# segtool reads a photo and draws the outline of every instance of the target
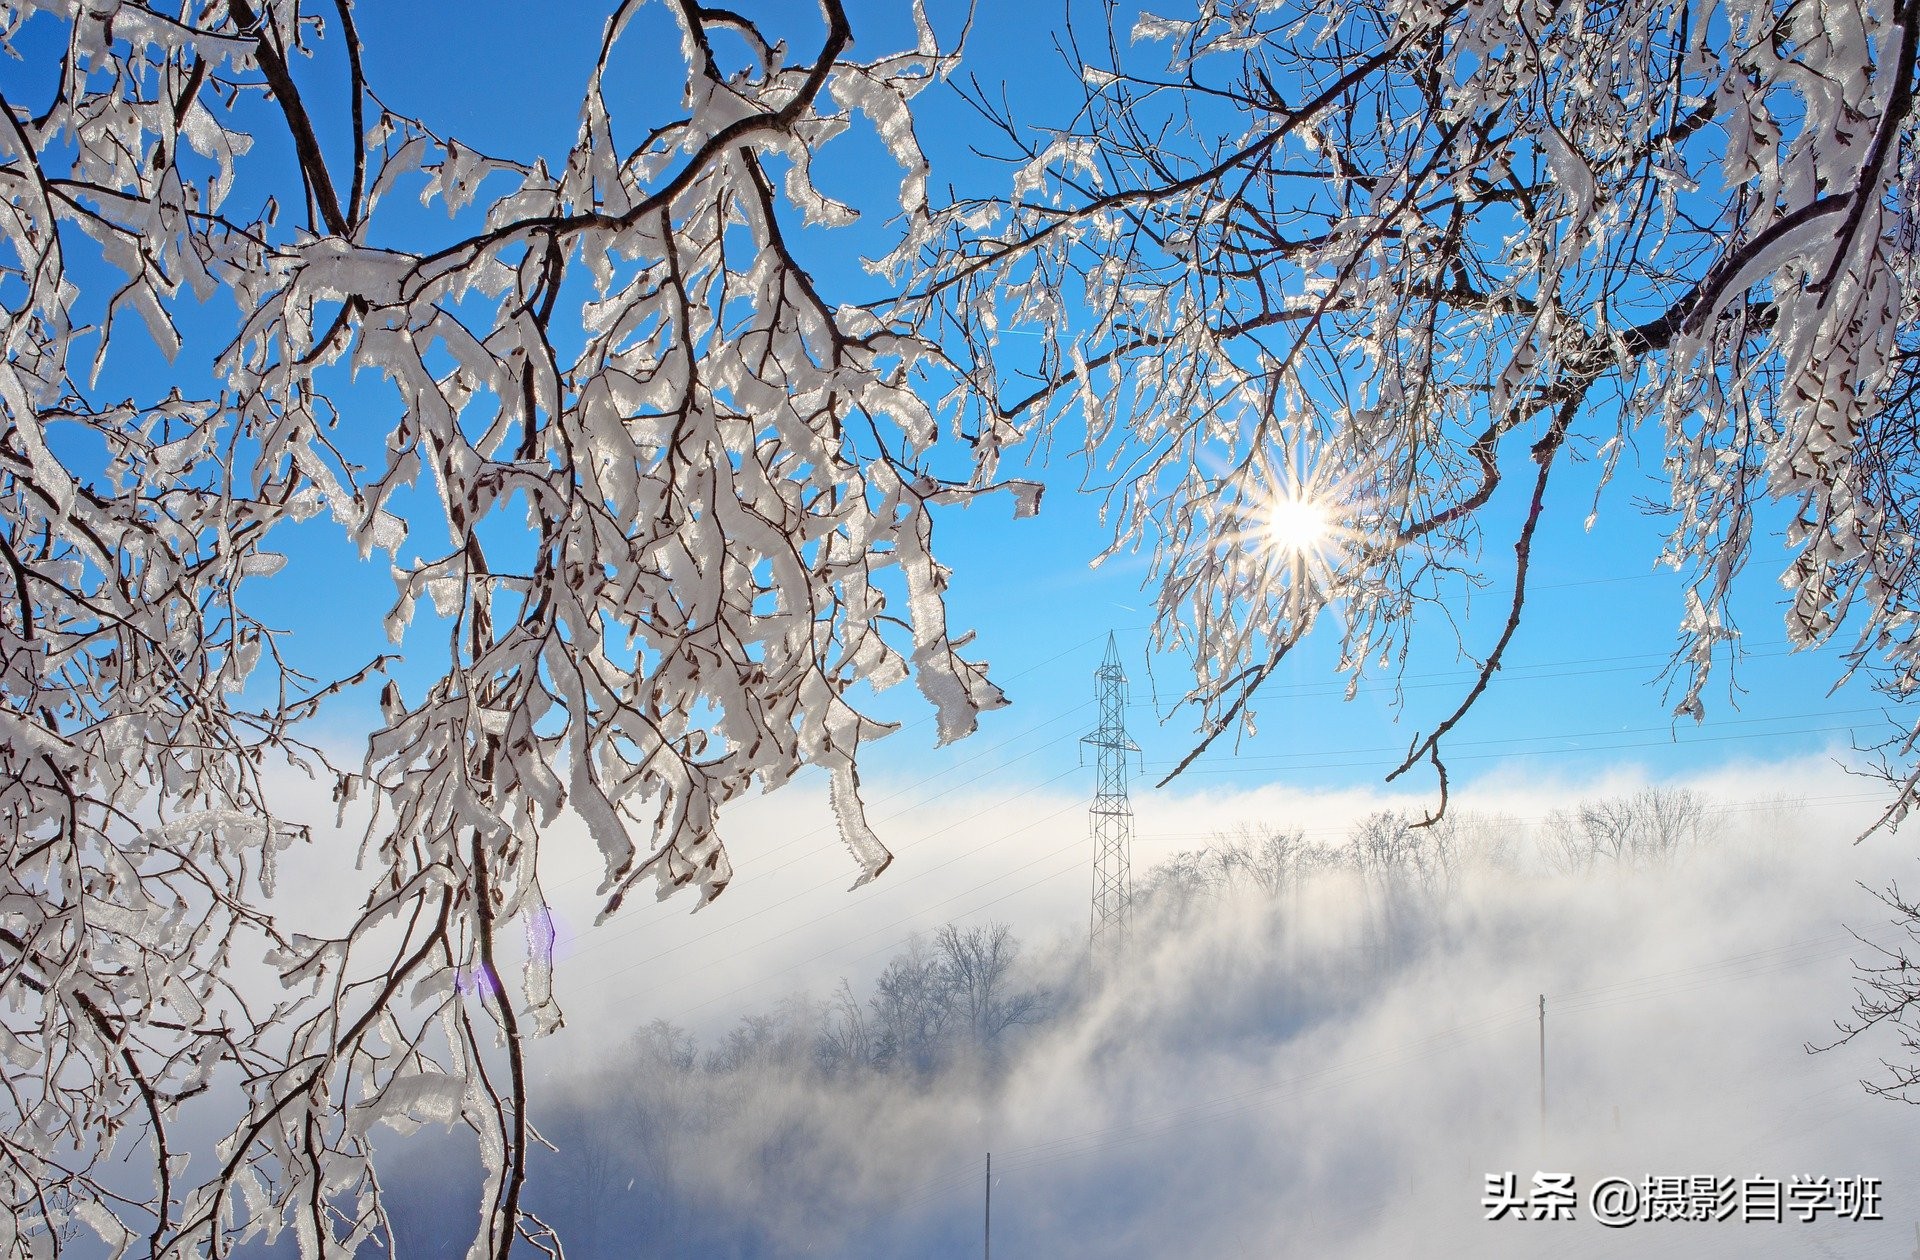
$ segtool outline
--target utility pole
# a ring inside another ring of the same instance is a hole
[[[1540,1143],[1542,1160],[1545,1160],[1547,1129],[1545,999],[1543,993],[1539,997],[1539,1065],[1540,1099]]]
[[[1127,755],[1139,749],[1126,734],[1124,713],[1127,700],[1127,684],[1114,635],[1110,632],[1106,654],[1096,674],[1101,723],[1096,732],[1081,739],[1097,749],[1098,784],[1090,812],[1090,831],[1095,853],[1090,924],[1090,957],[1095,968],[1114,964],[1125,953],[1131,900],[1130,851],[1134,824],[1127,784]]]
[[[991,1190],[992,1186],[991,1153],[986,1154],[984,1242],[983,1260],[990,1260],[991,1252]]]

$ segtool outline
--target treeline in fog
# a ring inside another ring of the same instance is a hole
[[[607,1060],[549,1073],[537,1108],[544,1144],[528,1185],[529,1203],[576,1257],[968,1254],[979,1244],[976,1212],[943,1210],[942,1187],[981,1156],[1011,1110],[1032,1118],[1026,1099],[1063,1097],[1119,1058],[1247,1063],[1318,1024],[1348,1016],[1365,995],[1480,924],[1480,912],[1526,884],[1665,873],[1696,861],[1724,829],[1726,813],[1687,789],[1653,789],[1586,802],[1532,821],[1459,812],[1428,828],[1389,812],[1368,816],[1335,840],[1280,826],[1251,825],[1153,865],[1137,879],[1131,953],[1118,977],[1089,969],[1083,925],[1041,942],[1023,941],[1003,922],[957,922],[908,939],[869,982],[781,999],[706,1040],[660,1018],[639,1025]],[[401,1231],[417,1254],[435,1255],[435,1239],[461,1237],[478,1168],[449,1176],[445,1163],[423,1158],[399,1200]]]

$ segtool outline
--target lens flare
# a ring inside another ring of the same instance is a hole
[[[1329,540],[1332,524],[1324,506],[1312,499],[1301,497],[1281,497],[1266,507],[1264,525],[1268,544],[1289,555],[1304,556],[1318,552]]]

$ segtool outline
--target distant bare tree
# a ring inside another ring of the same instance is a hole
[[[710,1118],[703,1090],[691,1087],[698,1067],[698,1054],[692,1034],[663,1019],[655,1019],[632,1036],[624,1058],[626,1094],[618,1111],[627,1122],[619,1139],[621,1150],[634,1161],[670,1209],[676,1198],[682,1155],[690,1133],[704,1126]]]
[[[854,994],[850,984],[843,978],[822,1012],[816,1047],[816,1062],[829,1074],[867,1066],[874,1057],[874,1035],[868,1020],[865,1006]]]
[[[943,927],[935,938],[947,987],[951,993],[960,1025],[968,1030],[973,1046],[989,1056],[996,1054],[1005,1034],[1013,1028],[1035,1022],[1043,1009],[1046,995],[1041,990],[1019,987],[1015,970],[1020,947],[1007,924],[997,922],[963,928],[951,923]]]
[[[749,1068],[769,1069],[803,1076],[812,1063],[823,1012],[817,1003],[803,996],[791,996],[780,1002],[772,1011],[745,1014],[709,1056],[709,1067],[721,1073]]]
[[[1431,900],[1444,898],[1453,891],[1459,868],[1456,829],[1417,825],[1402,812],[1384,811],[1371,814],[1352,828],[1346,850],[1348,864],[1371,883],[1397,897],[1413,893]]]
[[[1519,819],[1503,814],[1486,814],[1469,810],[1450,809],[1432,828],[1444,837],[1442,842],[1459,867],[1508,872],[1514,869],[1519,859],[1520,844],[1526,829]]]
[[[884,967],[869,1003],[871,1020],[862,1019],[850,1001],[828,1008],[826,1024],[836,1055],[866,1045],[873,1065],[925,1075],[955,1061],[956,1057],[979,1052],[992,1056],[1009,1029],[1036,1021],[1045,1004],[1044,992],[1019,985],[1015,970],[1020,947],[1006,924],[992,923],[965,927],[948,923],[929,941],[916,935]]]
[[[890,958],[877,980],[870,1002],[874,1031],[873,1052],[875,1065],[908,1072],[929,1073],[944,1060],[944,1043],[953,1014],[948,975],[940,957],[926,940],[917,934],[910,938],[905,949]]]
[[[1179,851],[1154,864],[1137,879],[1134,900],[1138,911],[1154,922],[1172,925],[1183,924],[1214,891],[1216,871],[1209,849],[1201,849]]]
[[[1599,799],[1583,802],[1572,810],[1556,810],[1546,818],[1542,855],[1552,869],[1565,873],[1578,873],[1602,865],[1627,868],[1666,867],[1714,841],[1721,821],[1709,802],[1694,790],[1682,787],[1646,787],[1628,796]]]
[[[1291,830],[1267,824],[1241,826],[1216,838],[1211,850],[1223,884],[1232,889],[1244,883],[1268,898],[1278,897],[1299,879],[1325,860],[1317,848],[1306,841],[1304,832],[1297,828]]]

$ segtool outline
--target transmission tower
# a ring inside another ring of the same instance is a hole
[[[1126,734],[1124,715],[1128,688],[1114,636],[1110,633],[1106,654],[1096,674],[1101,725],[1082,740],[1097,749],[1098,785],[1090,812],[1090,829],[1095,855],[1092,885],[1090,952],[1095,966],[1114,961],[1125,951],[1132,890],[1130,864],[1133,818],[1127,786],[1127,756],[1139,748]]]

